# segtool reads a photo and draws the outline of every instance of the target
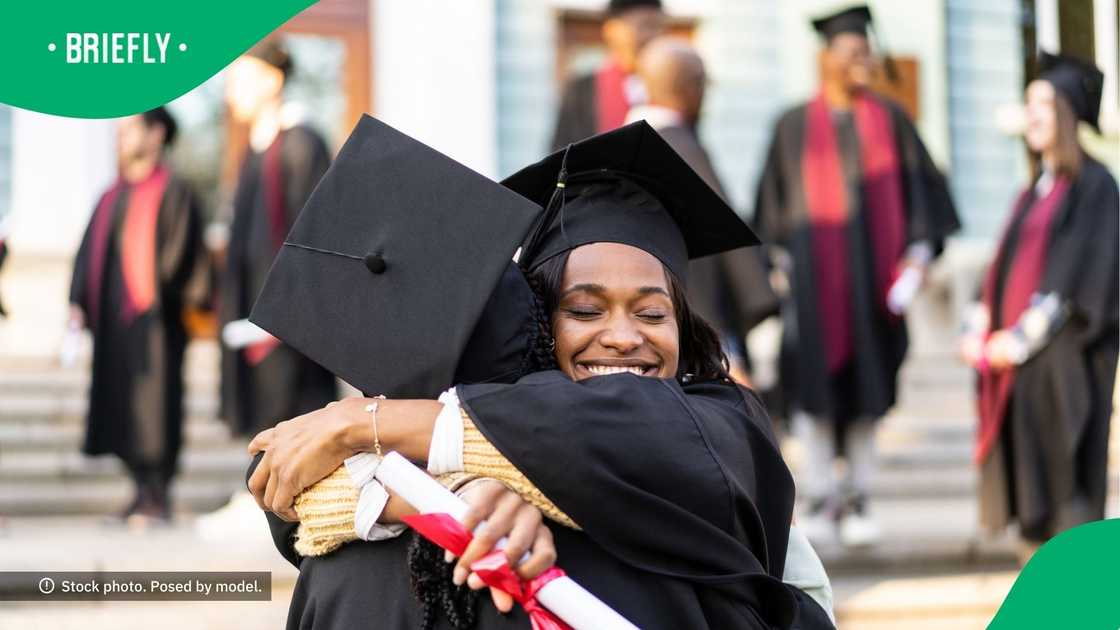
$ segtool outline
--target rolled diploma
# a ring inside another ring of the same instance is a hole
[[[470,507],[464,501],[395,451],[383,457],[375,475],[380,482],[421,513],[446,513],[461,523]],[[536,596],[543,606],[555,614],[576,630],[638,630],[635,626],[569,577],[565,576],[553,580],[540,589]],[[506,541],[503,537],[496,545],[496,549],[504,548]]]
[[[222,341],[230,349],[240,349],[271,338],[270,334],[247,319],[241,319],[228,322],[222,329]]]
[[[888,308],[896,315],[900,315],[905,312],[921,287],[922,273],[916,268],[912,266],[906,268],[893,284],[889,290],[887,298]]]

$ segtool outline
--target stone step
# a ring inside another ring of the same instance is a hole
[[[37,392],[32,394],[8,395],[0,397],[0,424],[11,423],[52,423],[63,424],[84,422],[88,404],[85,394],[56,394]],[[194,416],[213,418],[218,415],[218,400],[216,395],[206,392],[189,392],[184,397],[183,409],[187,417]]]
[[[85,428],[78,424],[69,424],[60,426],[32,424],[0,424],[0,459],[8,452],[79,452],[84,435]],[[184,428],[184,441],[187,448],[207,448],[213,446],[227,446],[233,442],[227,426],[215,420],[187,422]]]
[[[978,523],[978,505],[975,496],[962,497],[895,497],[872,499],[871,512],[882,528],[882,539],[875,547],[853,549],[844,547],[834,538],[813,543],[830,575],[872,575],[901,570],[919,570],[957,572],[963,571],[1008,570],[1017,567],[1014,541],[1010,535],[991,538],[982,535]],[[803,501],[797,513],[803,515]]]
[[[838,624],[845,630],[883,630],[899,628],[926,630],[945,628],[981,630],[987,626],[1006,597],[1017,575],[1016,570],[998,572],[895,578],[882,580],[846,598],[837,608]]]
[[[9,516],[109,515],[120,511],[132,497],[132,485],[124,476],[116,479],[109,479],[78,483],[33,483],[0,481],[0,515]],[[221,480],[184,480],[172,486],[172,503],[176,511],[198,514],[211,511],[225,504],[233,493],[244,488],[243,477],[231,478]]]
[[[109,456],[103,457],[87,457],[75,452],[5,452],[0,459],[0,483],[56,483],[79,484],[120,479],[127,477],[127,471],[117,458]],[[241,444],[232,444],[227,446],[215,446],[209,449],[194,448],[185,450],[180,457],[178,479],[227,481],[243,475],[251,459]]]

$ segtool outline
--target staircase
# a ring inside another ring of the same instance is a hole
[[[90,458],[79,453],[85,432],[84,417],[89,384],[88,369],[85,365],[63,368],[42,364],[13,366],[0,364],[0,516],[100,515],[116,512],[131,499],[131,484],[120,462],[113,456]],[[187,387],[184,424],[185,442],[172,492],[176,511],[196,513],[210,511],[222,505],[235,490],[243,487],[244,474],[249,461],[243,440],[232,439],[225,425],[217,419],[218,347],[212,342],[193,342],[188,350],[184,371]]]

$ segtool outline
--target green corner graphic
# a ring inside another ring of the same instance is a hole
[[[29,110],[71,117],[102,118],[130,115],[169,102],[212,77],[248,48],[308,6],[315,0],[194,0],[182,2],[67,0],[60,2],[12,2],[5,5],[0,23],[0,58],[4,59],[5,75],[0,84],[0,102]]]
[[[1120,518],[1085,524],[1062,533],[1041,547],[1023,569],[990,625],[988,630],[1031,630],[1036,629],[1117,630],[1120,626]]]

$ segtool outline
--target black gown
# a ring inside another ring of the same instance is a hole
[[[749,356],[744,342],[746,333],[769,316],[778,314],[779,302],[770,285],[766,269],[759,250],[755,248],[739,248],[719,254],[693,260],[689,263],[688,280],[688,300],[690,305],[722,335],[731,335],[724,343],[730,342],[749,361]],[[710,187],[726,199],[725,193],[709,157],[692,127],[684,125],[661,127],[657,131],[666,141]]]
[[[819,417],[827,417],[841,425],[858,417],[882,417],[896,401],[897,375],[908,346],[905,322],[887,320],[876,300],[871,244],[860,186],[860,156],[857,133],[850,118],[836,125],[841,162],[850,211],[846,229],[851,283],[851,318],[855,352],[843,379],[832,378],[820,351],[824,346],[821,319],[812,277],[813,241],[806,194],[802,182],[802,156],[807,126],[807,105],[802,105],[785,112],[778,121],[757,189],[754,225],[763,241],[783,248],[792,259],[790,294],[783,305],[783,336],[780,363],[780,382],[784,404]],[[943,175],[936,168],[911,122],[898,104],[882,99],[888,108],[897,148],[905,211],[906,242],[928,241],[939,252],[945,237],[960,227]]]
[[[558,371],[533,373],[513,384],[478,384],[458,387],[462,402],[486,437],[583,529],[579,532],[551,523],[560,564],[568,574],[641,628],[831,628],[825,612],[802,592],[781,582],[793,501],[793,483],[774,440],[765,411],[751,392],[727,383],[679,384],[674,381],[615,375],[574,382]],[[351,543],[327,556],[295,559],[300,570],[287,628],[415,628],[420,611],[408,588],[407,536],[377,543]],[[478,629],[530,627],[521,609],[503,617],[484,599],[479,607]],[[275,535],[282,526],[270,515]],[[287,549],[289,540],[280,538],[277,544]]]
[[[262,153],[250,152],[242,166],[234,202],[234,213],[225,271],[221,279],[219,310],[221,323],[247,318],[267,275],[280,244],[330,163],[330,154],[322,138],[309,127],[299,126],[281,132],[270,148]],[[288,346],[279,345],[257,364],[252,366],[246,359],[244,350],[222,349],[222,414],[236,434],[250,436],[279,422],[320,408],[337,397],[334,377],[320,366]],[[270,185],[276,182],[282,187],[280,196],[270,195]],[[279,151],[279,160],[268,161],[273,151]]]
[[[1025,537],[1042,542],[1072,526],[1103,518],[1107,487],[1109,429],[1120,340],[1118,294],[1120,290],[1120,208],[1116,181],[1102,164],[1087,157],[1078,178],[1073,181],[1053,221],[1039,294],[1056,293],[1073,308],[1069,319],[1040,351],[1018,368],[999,438],[980,466],[981,522],[988,528],[1001,529],[1014,519]],[[1014,240],[1005,244],[1003,260],[1013,259]],[[1010,326],[1014,322],[993,322],[993,328]],[[1008,270],[1001,266],[997,277],[1005,277]],[[1022,203],[1032,203],[1029,194]]]
[[[598,124],[596,78],[594,73],[573,78],[564,87],[556,123],[551,141],[551,147],[553,151],[563,148],[569,144],[592,136],[598,133]]]
[[[8,254],[8,250],[6,242],[2,239],[0,239],[0,269],[2,269]],[[8,315],[3,305],[2,299],[0,299],[0,317]]]
[[[184,306],[201,306],[207,297],[206,255],[202,240],[203,225],[198,201],[186,184],[172,176],[166,187],[158,212],[155,248],[156,293],[152,306],[126,324],[119,315],[126,290],[121,268],[121,240],[130,187],[123,188],[110,209],[112,216],[102,266],[99,294],[91,303],[90,269],[93,234],[93,219],[84,234],[75,262],[70,290],[70,303],[82,307],[93,336],[92,372],[83,452],[89,455],[116,454],[136,473],[157,472],[165,483],[173,476],[182,442],[183,396],[182,364],[188,336],[182,318]],[[90,303],[96,304],[97,313],[90,313]]]

